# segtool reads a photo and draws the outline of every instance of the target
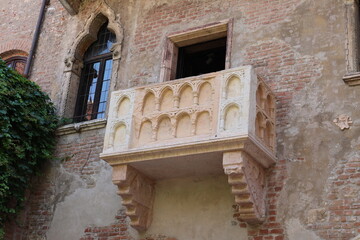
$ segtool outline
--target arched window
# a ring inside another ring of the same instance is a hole
[[[27,59],[26,57],[22,56],[16,56],[5,59],[5,61],[8,67],[10,67],[17,71],[18,73],[23,74],[24,72]]]
[[[108,97],[112,67],[112,53],[110,50],[113,44],[116,40],[116,35],[107,29],[107,21],[100,29],[97,36],[97,40],[88,48],[84,55],[84,67],[81,76],[75,111],[74,121],[77,122],[85,121],[93,119],[105,118],[106,105]]]

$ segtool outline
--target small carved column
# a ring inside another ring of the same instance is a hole
[[[265,181],[265,172],[262,166],[261,166],[253,159],[249,155],[242,151],[235,151],[233,152],[225,152],[223,155],[223,167],[226,175],[228,175],[228,181],[232,188],[232,192],[235,196],[235,201],[238,206],[239,220],[241,220],[251,224],[257,224],[263,222],[265,218],[265,189],[264,185]]]
[[[66,79],[63,84],[62,102],[60,106],[60,115],[70,118],[74,116],[74,107],[76,104],[76,99],[80,81],[81,71],[83,67],[83,61],[73,56],[68,56],[64,62],[65,66],[64,71],[64,78]]]
[[[117,166],[113,166],[113,183],[117,185],[119,190],[118,193],[123,199],[123,204],[126,208],[126,215],[130,217],[131,222],[130,225],[139,231],[143,231],[147,229],[150,225],[152,220],[152,211],[155,191],[154,188],[154,182],[150,179],[132,167],[128,165],[119,165]]]

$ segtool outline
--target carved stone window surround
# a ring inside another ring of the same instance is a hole
[[[347,72],[343,78],[344,82],[351,86],[360,85],[360,30],[359,23],[360,25],[359,0],[345,0],[345,6],[346,28],[346,65],[347,67],[346,72]]]
[[[104,1],[100,1],[98,6],[88,18],[83,29],[77,36],[71,46],[64,61],[64,70],[63,75],[64,80],[62,88],[63,90],[60,107],[60,115],[69,118],[73,118],[81,73],[83,66],[83,57],[85,52],[92,43],[96,40],[98,31],[103,24],[108,21],[107,28],[116,34],[116,43],[114,43],[111,50],[113,55],[112,60],[113,60],[111,80],[110,93],[115,87],[115,83],[114,79],[117,79],[120,64],[123,35],[123,29],[120,20],[120,16],[114,12],[114,10]]]
[[[225,69],[229,69],[231,66],[231,59],[232,37],[233,19],[228,19],[217,22],[194,28],[189,29],[182,31],[169,34],[166,39],[163,53],[162,60],[160,75],[160,82],[168,81],[175,79],[177,63],[178,52],[178,48],[212,40],[217,39],[223,37],[227,37],[226,51],[225,64]]]

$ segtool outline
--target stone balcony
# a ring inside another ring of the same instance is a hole
[[[251,65],[203,75],[118,91],[112,93],[109,109],[109,116],[105,134],[104,149],[101,157],[113,167],[113,182],[117,185],[133,227],[141,231],[146,229],[150,225],[154,195],[154,186],[157,180],[193,176],[220,174],[227,174],[238,209],[239,218],[249,223],[261,223],[265,216],[265,169],[276,162],[275,151],[275,99],[273,94],[263,81],[254,74]]]

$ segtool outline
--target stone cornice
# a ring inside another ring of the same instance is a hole
[[[56,132],[56,135],[60,136],[65,135],[77,133],[87,131],[104,128],[106,127],[107,120],[105,119],[94,119],[96,120],[92,120],[84,122],[69,124],[59,127]]]
[[[239,137],[216,139],[209,139],[205,141],[188,143],[175,145],[152,147],[148,149],[132,149],[129,151],[121,152],[114,152],[106,154],[104,153],[100,154],[101,158],[106,161],[112,166],[125,164],[156,159],[162,159],[174,157],[178,157],[192,155],[214,152],[221,152],[239,150],[243,150],[255,158],[263,167],[267,168],[276,162],[276,156],[266,148],[259,144],[255,137],[249,136],[241,136]]]
[[[353,86],[360,85],[360,72],[353,72],[355,73],[350,73],[344,76],[343,78],[344,82],[350,86]]]

